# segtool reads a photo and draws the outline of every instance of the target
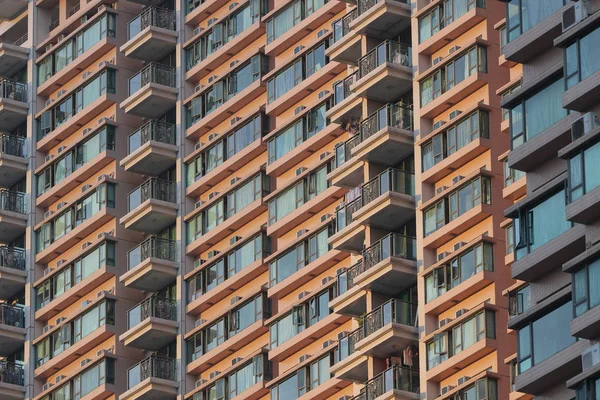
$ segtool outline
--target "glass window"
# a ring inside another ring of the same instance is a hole
[[[566,0],[511,0],[507,5],[507,24],[508,36],[507,38],[509,42],[513,40],[539,23],[548,18],[566,4]]]
[[[600,259],[592,262],[584,266],[572,274],[573,290],[574,316],[577,317],[581,315],[590,309],[600,304]]]
[[[600,186],[600,172],[597,167],[597,161],[600,156],[600,142],[599,142],[587,148],[582,150],[576,155],[569,160],[568,170],[569,174],[569,201],[571,202],[576,200]]]

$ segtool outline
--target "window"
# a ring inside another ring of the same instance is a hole
[[[578,39],[565,49],[565,59],[564,63],[565,69],[565,80],[567,89],[572,87],[579,82],[584,80],[600,69],[600,54],[596,51],[596,46],[600,39],[600,28],[596,28],[595,30]]]
[[[425,229],[424,236],[426,237],[442,227],[447,223],[451,222],[479,204],[491,204],[491,178],[484,176],[473,179],[454,191],[428,208],[424,210],[424,225]]]
[[[485,0],[445,0],[444,4],[436,7],[424,16],[419,18],[418,24],[419,28],[419,43],[421,43],[428,39],[441,29],[458,19],[469,11],[476,7],[485,8]]]
[[[510,123],[511,145],[513,150],[527,141],[541,133],[548,128],[567,116],[567,110],[562,107],[562,94],[564,91],[564,83],[562,77],[540,90],[524,99],[510,110]]]
[[[309,77],[328,63],[328,59],[325,55],[325,50],[327,46],[328,42],[326,41],[319,44],[302,56],[297,59],[274,77],[267,82],[267,102],[271,103],[291,90],[299,84],[305,79]]]
[[[578,385],[576,389],[576,396],[575,400],[595,400],[600,398],[600,378],[588,378]]]
[[[299,369],[290,376],[280,383],[271,388],[271,400],[281,400],[296,399],[329,380],[331,376],[330,367],[333,357],[333,353],[329,353]]]
[[[569,176],[568,185],[569,183],[569,202],[572,202],[580,198],[585,194],[590,192],[600,186],[600,172],[597,167],[597,161],[600,156],[600,141],[586,148],[581,150],[569,160],[568,170]]]
[[[327,0],[294,0],[291,4],[280,11],[273,17],[267,21],[267,44],[272,42],[284,34],[297,24],[320,8],[329,1]]]
[[[585,265],[572,274],[574,311],[574,316],[577,317],[589,310],[600,304],[600,259],[599,259]]]
[[[468,387],[459,391],[456,395],[456,399],[475,400],[498,400],[498,396],[497,381],[493,379],[482,379],[477,381]]]
[[[566,219],[566,196],[564,190],[560,190],[547,198],[536,205],[521,209],[519,215],[513,218],[514,233],[516,246],[515,259],[519,259],[555,238],[572,227],[572,223]],[[550,214],[554,218],[547,218]]]
[[[304,240],[288,251],[270,263],[270,285],[271,287],[280,282],[329,251],[328,239],[331,233],[331,227],[326,227]]]
[[[508,90],[501,94],[501,99],[503,99],[507,97],[513,93],[521,89],[521,84],[519,83]],[[508,120],[510,115],[510,110],[508,109],[504,109],[503,107],[502,112],[502,121]]]
[[[433,271],[425,276],[425,280],[426,302],[430,302],[466,280],[472,276],[484,270],[489,271],[493,271],[493,245],[489,243],[481,243],[471,248],[449,261],[448,263],[438,267]]]
[[[426,171],[443,160],[478,138],[489,138],[489,114],[485,111],[477,111],[461,119],[460,122],[441,133],[436,135],[422,146],[422,159],[423,171]]]
[[[236,370],[221,378],[207,388],[200,392],[198,397],[194,396],[194,399],[222,400],[229,399],[239,396],[245,391],[254,385],[262,381],[271,379],[272,371],[271,363],[268,361],[267,356],[262,354],[253,357],[249,362],[240,365]]]
[[[523,177],[525,177],[525,173],[519,170],[517,170],[513,169],[508,166],[508,160],[504,160],[503,162],[504,172],[504,187],[508,187],[509,186]]]
[[[507,30],[508,33],[507,38],[508,42],[513,40],[536,25],[549,17],[565,5],[568,0],[510,0],[507,4],[506,18]]]
[[[71,380],[58,388],[53,390],[44,400],[62,400],[79,399],[83,397],[105,383],[114,384],[115,378],[115,360],[111,358],[106,358],[91,366],[86,366],[84,371],[77,375]]]
[[[530,289],[529,285],[528,285],[515,291],[509,292],[509,315],[512,317],[519,315],[523,313],[529,309],[531,301],[530,296]]]
[[[506,227],[506,255],[512,254],[514,251],[514,227],[512,224]]]
[[[517,356],[519,373],[522,373],[571,345],[577,341],[575,337],[571,336],[569,323],[573,316],[573,303],[570,301],[540,317],[517,331]]]

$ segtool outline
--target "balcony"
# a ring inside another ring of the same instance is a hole
[[[178,271],[176,245],[176,241],[155,236],[151,236],[139,245],[127,252],[127,272],[120,276],[119,281],[128,287],[149,292],[156,292],[163,288],[175,280]]]
[[[0,169],[2,172],[0,175],[0,187],[11,187],[26,176],[28,164],[27,153],[27,139],[24,137],[7,134],[0,134]]]
[[[23,290],[24,290],[27,274],[25,270],[25,250],[7,246],[5,245],[0,245],[0,299],[6,300],[16,295]]]
[[[13,76],[26,66],[29,52],[29,48],[20,45],[19,42],[9,43],[4,42],[0,44],[0,76]],[[25,40],[27,39],[27,35],[25,35]]]
[[[414,186],[414,173],[389,168],[370,181],[362,185],[360,195],[348,204],[337,208],[336,215],[337,232],[330,239],[333,248],[360,253],[363,247],[365,233],[364,225],[392,232],[413,215],[415,211]]]
[[[0,398],[7,400],[21,400],[25,398],[25,392],[24,369],[22,365],[15,364],[10,362],[2,361],[0,364]]]
[[[178,150],[176,144],[175,125],[170,123],[156,120],[149,121],[128,137],[128,155],[120,161],[120,165],[128,171],[145,175],[155,175],[164,171],[175,164]]]
[[[27,84],[8,79],[2,79],[0,82],[0,121],[2,121],[2,130],[6,132],[10,132],[26,121],[28,112]]]
[[[162,59],[173,51],[177,43],[178,34],[176,30],[176,23],[175,12],[164,8],[154,7],[149,7],[144,10],[127,24],[127,42],[121,46],[120,51],[124,53],[126,56],[146,61],[157,61]]]
[[[358,14],[356,18],[351,21],[349,25],[350,30],[358,34],[381,39],[391,39],[397,37],[405,29],[410,26],[411,8],[409,0],[357,0],[357,6]]]
[[[176,300],[154,296],[152,296],[143,301],[139,304],[128,311],[128,330],[118,337],[126,346],[156,351],[167,345],[175,339],[178,331],[177,312],[177,304]]]
[[[378,399],[397,400],[415,400],[419,399],[420,383],[419,371],[417,370],[395,365],[366,382],[358,395],[351,398],[350,400],[374,400]]]
[[[370,51],[358,60],[358,79],[351,87],[352,92],[360,96],[383,102],[389,102],[396,101],[401,94],[412,88],[412,56],[411,47],[391,40],[386,40]]]
[[[365,314],[367,307],[365,293],[366,289],[382,295],[393,296],[402,290],[415,284],[417,271],[416,258],[416,239],[392,233],[378,241],[363,251],[361,260],[337,275],[338,289],[338,296],[330,302],[330,306],[335,312],[346,315],[359,316]]]
[[[119,400],[142,400],[147,399],[170,400],[176,400],[179,386],[177,374],[177,360],[172,358],[156,355],[152,355],[130,368],[127,372],[127,391],[119,395]]]
[[[10,20],[14,18],[20,12],[26,8],[28,4],[26,0],[2,0],[0,3],[0,21],[5,20]]]
[[[430,368],[426,373],[426,379],[433,383],[439,383],[463,369],[476,363],[491,353],[498,350],[498,343],[495,339],[483,338],[460,352],[446,359],[440,359],[438,364],[435,366]]]
[[[0,304],[0,356],[4,357],[8,357],[16,351],[23,347],[25,340],[25,316],[23,308],[6,304]]]
[[[7,243],[11,242],[25,233],[27,222],[27,209],[25,199],[25,193],[17,192],[4,189],[0,189],[0,242]]]
[[[120,106],[126,113],[146,118],[151,118],[162,115],[175,106],[178,95],[178,90],[176,87],[176,71],[174,67],[164,65],[155,63],[151,63],[145,67],[138,73],[129,79],[128,84],[128,98],[121,102]]]
[[[358,78],[358,71],[355,71],[341,81],[337,82],[333,85],[333,104],[326,114],[332,123],[340,124],[359,120],[362,116],[362,98],[351,91],[351,86],[355,83]]]
[[[418,342],[418,330],[416,324],[417,307],[416,303],[408,303],[394,298],[361,317],[363,323],[361,327],[339,340],[338,346],[339,356],[339,361],[330,368],[336,378],[358,382],[364,382],[366,373],[366,355],[384,359],[393,356],[399,356],[406,347]]]
[[[120,223],[124,225],[126,229],[155,234],[163,230],[175,222],[177,216],[176,191],[175,183],[165,180],[155,178],[151,178],[128,194],[128,213],[120,219]]]
[[[332,43],[328,49],[326,49],[326,55],[333,61],[354,65],[361,55],[361,45],[360,36],[351,34],[350,24],[358,17],[358,8],[354,8],[341,18],[332,23],[333,35],[333,39]]]

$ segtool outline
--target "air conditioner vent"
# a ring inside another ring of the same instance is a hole
[[[443,57],[439,56],[440,57],[435,57],[432,61],[432,63],[434,66],[441,62],[443,59]]]
[[[210,259],[218,255],[220,252],[216,250],[212,250],[208,252],[207,257]]]
[[[301,175],[301,174],[307,170],[307,168],[305,167],[300,167],[296,169],[295,174],[297,176]]]
[[[445,318],[439,321],[439,326],[440,328],[451,322],[454,319],[450,318]]]
[[[433,124],[433,129],[436,130],[443,126],[446,122],[442,120],[440,120]]]
[[[301,45],[294,47],[294,54],[297,54],[302,51],[305,47],[306,46]]]
[[[321,224],[322,223],[326,221],[327,219],[331,217],[331,215],[329,214],[323,214],[320,219]]]
[[[242,237],[240,236],[233,236],[235,237],[230,238],[230,245],[233,245],[242,239]]]
[[[327,29],[322,29],[318,31],[317,36],[319,38],[320,38],[329,32],[328,31]]]
[[[323,90],[319,92],[318,97],[320,99],[321,99],[328,95],[329,93],[329,91],[327,90]]]
[[[564,32],[568,30],[577,24],[584,19],[589,15],[589,11],[586,6],[585,2],[583,0],[572,3],[572,6],[568,8],[563,12],[562,17],[562,31]]]
[[[299,301],[300,300],[301,300],[309,294],[309,292],[307,291],[302,291],[304,292],[300,292],[297,297]]]
[[[452,183],[453,185],[458,183],[459,182],[463,179],[464,179],[464,176],[458,175],[452,178]]]
[[[456,314],[456,318],[458,318],[465,314],[470,310],[466,309],[462,308],[464,309],[461,309],[457,310],[455,316]]]
[[[298,238],[302,236],[308,232],[308,229],[302,229],[298,230],[296,235],[297,237]]]
[[[582,362],[582,366],[583,372],[591,368],[600,363],[600,343],[597,343],[583,351],[581,356]]]
[[[310,356],[309,354],[303,354],[305,355],[301,355],[298,360],[298,363],[302,363],[311,357]]]
[[[219,375],[220,375],[220,371],[214,371],[209,374],[209,379],[213,379]]]
[[[294,111],[295,115],[296,115],[302,112],[306,107],[301,105],[301,106],[296,107]]]
[[[454,386],[448,385],[441,388],[441,395],[443,395],[449,392],[454,389]]]
[[[207,22],[207,26],[211,26],[215,22],[217,21],[217,18],[210,18]]]
[[[215,191],[213,192],[211,192],[208,197],[209,199],[210,200],[211,200],[219,195],[219,192]]]
[[[571,128],[572,142],[582,137],[600,125],[600,118],[594,113],[588,112],[573,122]]]
[[[243,298],[239,296],[235,296],[230,299],[230,305],[236,304],[238,302]]]
[[[243,360],[243,358],[241,357],[235,357],[235,358],[231,360],[231,365],[233,366],[237,364]]]
[[[229,10],[231,10],[235,8],[238,4],[237,2],[234,2],[229,5]]]
[[[455,243],[453,247],[454,251],[458,251],[459,250],[464,246],[466,245],[466,242],[460,241],[462,242],[459,242]]]
[[[448,54],[452,54],[457,51],[462,47],[459,46],[452,46],[450,49],[449,47]]]
[[[463,112],[459,110],[455,110],[449,113],[449,119],[451,120],[455,118]]]
[[[321,284],[323,286],[324,286],[328,284],[332,279],[333,281],[333,277],[328,276],[323,278],[322,277]]]
[[[195,204],[195,209],[199,208],[200,207],[204,204],[204,201],[200,200],[201,201],[197,201]]]

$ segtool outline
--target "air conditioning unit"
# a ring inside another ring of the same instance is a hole
[[[109,292],[105,290],[100,290],[97,294],[97,298],[99,298],[110,293],[111,292]]]
[[[46,44],[45,51],[46,52],[47,52],[51,50],[53,46],[53,44],[48,44],[47,46]]]
[[[81,360],[80,365],[80,367],[83,367],[87,365],[90,360],[86,358],[86,359]]]
[[[93,73],[90,71],[85,71],[82,75],[82,80],[84,80]]]
[[[305,167],[300,167],[296,169],[295,175],[298,176],[302,174],[303,172],[307,170],[307,168]]]
[[[327,219],[331,217],[331,215],[329,214],[323,214],[320,219],[321,224],[322,223],[326,221]]]
[[[57,40],[59,43],[64,40],[66,36],[65,34],[62,34],[58,36],[57,39]]]
[[[465,245],[466,245],[466,242],[461,242],[463,241],[455,243],[453,247],[454,251],[458,251],[459,250]]]
[[[469,376],[462,376],[464,377],[460,377],[457,382],[458,385],[462,385],[471,379],[470,378]]]
[[[208,78],[208,83],[210,83],[214,81],[217,77],[216,75],[213,75]]]
[[[319,92],[318,97],[320,99],[321,99],[329,94],[329,91],[327,90],[323,90]]]
[[[448,53],[449,55],[452,54],[457,51],[462,47],[459,46],[451,46],[453,47],[449,48]]]
[[[209,251],[207,255],[209,259],[214,257],[218,255],[220,252],[216,250],[213,250]]]
[[[200,85],[196,85],[194,91],[195,92],[199,92],[203,87],[203,85],[199,84]]]
[[[233,117],[230,121],[230,125],[233,125],[237,123],[241,118],[236,116],[237,117]]]
[[[311,357],[310,356],[309,354],[303,354],[305,355],[301,355],[298,359],[298,363],[302,363]]]
[[[465,176],[458,175],[452,178],[452,183],[453,185],[456,184],[461,181],[464,177]]]
[[[200,207],[204,204],[204,201],[200,200],[201,201],[197,201],[195,204],[195,209],[199,208]]]
[[[237,364],[238,363],[244,359],[241,357],[235,357],[235,358],[231,360],[231,365],[233,366]]]
[[[211,192],[208,197],[209,199],[210,200],[214,198],[219,195],[219,192],[213,191],[215,192]]]
[[[53,327],[52,325],[45,325],[43,329],[43,332],[44,334],[50,331]]]
[[[106,174],[102,174],[98,176],[97,181],[100,182],[105,179],[108,179],[109,177],[110,176]]]
[[[565,10],[562,15],[562,31],[564,32],[568,30],[577,24],[584,19],[589,15],[589,11],[586,6],[585,1],[581,0],[572,4],[572,6]]]
[[[87,185],[83,185],[81,190],[83,194],[84,191],[85,192],[93,186],[89,184],[85,184]]]
[[[302,112],[306,107],[301,105],[302,106],[297,106],[294,111],[295,116],[296,115]]]
[[[59,210],[63,207],[67,205],[67,203],[66,202],[62,202],[58,204],[56,208],[58,210]]]
[[[45,212],[44,215],[44,219],[46,219],[53,215],[54,211],[48,210],[50,211]]]
[[[52,272],[53,270],[53,268],[47,268],[45,269],[44,270],[43,275],[46,276]]]
[[[229,67],[229,68],[233,68],[234,66],[238,64],[239,61],[238,60],[234,60],[230,62]]]
[[[203,146],[203,143],[201,142],[199,142],[195,144],[194,149],[195,151],[199,149]]]
[[[208,136],[208,140],[209,142],[212,141],[220,135],[217,133],[213,133]]]
[[[89,300],[84,300],[81,304],[81,308],[84,308],[90,303],[92,302]]]
[[[455,118],[463,112],[459,110],[455,110],[449,113],[449,119],[451,120]]]
[[[213,379],[219,375],[220,375],[220,371],[214,371],[209,374],[209,379]]]
[[[335,344],[335,341],[331,340],[327,340],[322,343],[322,349],[324,349],[330,346]]]
[[[88,19],[87,15],[85,15],[80,18],[80,22],[81,24],[85,24],[86,23]]]
[[[333,277],[328,277],[330,276],[322,278],[321,283],[322,287],[323,286],[327,284],[332,280],[333,280]]]
[[[242,299],[243,298],[239,296],[235,296],[230,299],[230,305],[236,304],[236,303]]]
[[[439,321],[439,326],[440,328],[451,322],[454,319],[449,318],[445,318]]]
[[[582,137],[600,125],[600,118],[594,113],[588,112],[573,122],[571,127],[572,141],[574,141]]]
[[[196,259],[194,262],[194,268],[197,268],[201,266],[205,261],[206,260],[200,259]]]
[[[200,379],[195,382],[195,387],[197,388],[201,386],[205,383],[206,383],[206,380],[202,379]]]
[[[456,311],[456,318],[458,318],[465,314],[470,310],[467,309],[460,309]]]
[[[235,177],[231,179],[230,180],[230,185],[233,185],[241,179],[239,177]]]
[[[235,8],[238,4],[237,2],[234,2],[229,5],[229,10],[231,10]]]
[[[297,231],[297,236],[296,234],[297,238],[298,238],[302,236],[308,232],[308,229],[301,229]]]
[[[49,99],[45,102],[45,107],[47,107],[53,103],[54,101],[55,100],[51,98]]]
[[[436,57],[432,60],[432,64],[435,66],[436,65],[443,60],[443,57],[439,56],[437,57]]]
[[[46,156],[44,160],[45,162],[46,163],[50,161],[54,158],[54,155],[50,154]]]
[[[88,133],[92,131],[92,128],[86,128],[82,131],[82,135],[84,135],[84,136],[88,134]]]
[[[446,122],[442,120],[440,120],[433,124],[433,129],[436,130],[443,126]]]
[[[194,29],[193,32],[193,36],[195,36],[199,34],[203,29],[204,28],[198,27]]]
[[[449,392],[454,389],[454,386],[448,385],[441,388],[441,395],[443,395]]]
[[[104,349],[101,349],[97,351],[96,355],[97,357],[101,357],[106,354],[111,352]]]
[[[65,259],[62,259],[60,260],[56,263],[57,268],[58,267],[59,267],[63,265],[66,261]]]
[[[448,187],[446,186],[441,186],[436,189],[436,195],[438,195],[445,191]]]
[[[217,18],[210,18],[207,22],[207,26],[211,26],[213,23],[217,21]]]
[[[208,321],[204,319],[197,319],[195,322],[195,327],[198,327],[202,325]]]
[[[583,371],[593,367],[599,363],[600,363],[600,343],[597,343],[583,351],[581,356],[582,362],[582,367]]]
[[[338,400],[351,400],[352,398],[352,397],[348,395],[345,395],[340,397],[339,396]]]
[[[438,262],[442,260],[448,256],[448,252],[442,252],[437,255],[437,260]]]
[[[91,242],[86,242],[82,244],[81,249],[84,250],[89,246],[91,245]]]
[[[66,376],[64,375],[60,375],[55,377],[55,383],[57,383],[57,384],[62,381],[62,380],[66,378]]]
[[[306,46],[301,45],[294,47],[294,54],[297,54],[302,51],[305,47]]]
[[[330,155],[330,152],[326,151],[320,154],[319,159],[322,160],[326,158]]]
[[[307,291],[302,291],[304,292],[300,292],[297,297],[298,299],[299,300],[300,300],[307,296],[310,293]]]
[[[236,243],[243,238],[240,236],[235,236],[231,238],[230,239],[230,245],[234,245]]]
[[[50,389],[53,385],[53,384],[49,382],[43,385],[43,392],[44,392]]]
[[[319,38],[320,38],[329,32],[328,31],[327,29],[322,29],[318,31],[317,36]]]

